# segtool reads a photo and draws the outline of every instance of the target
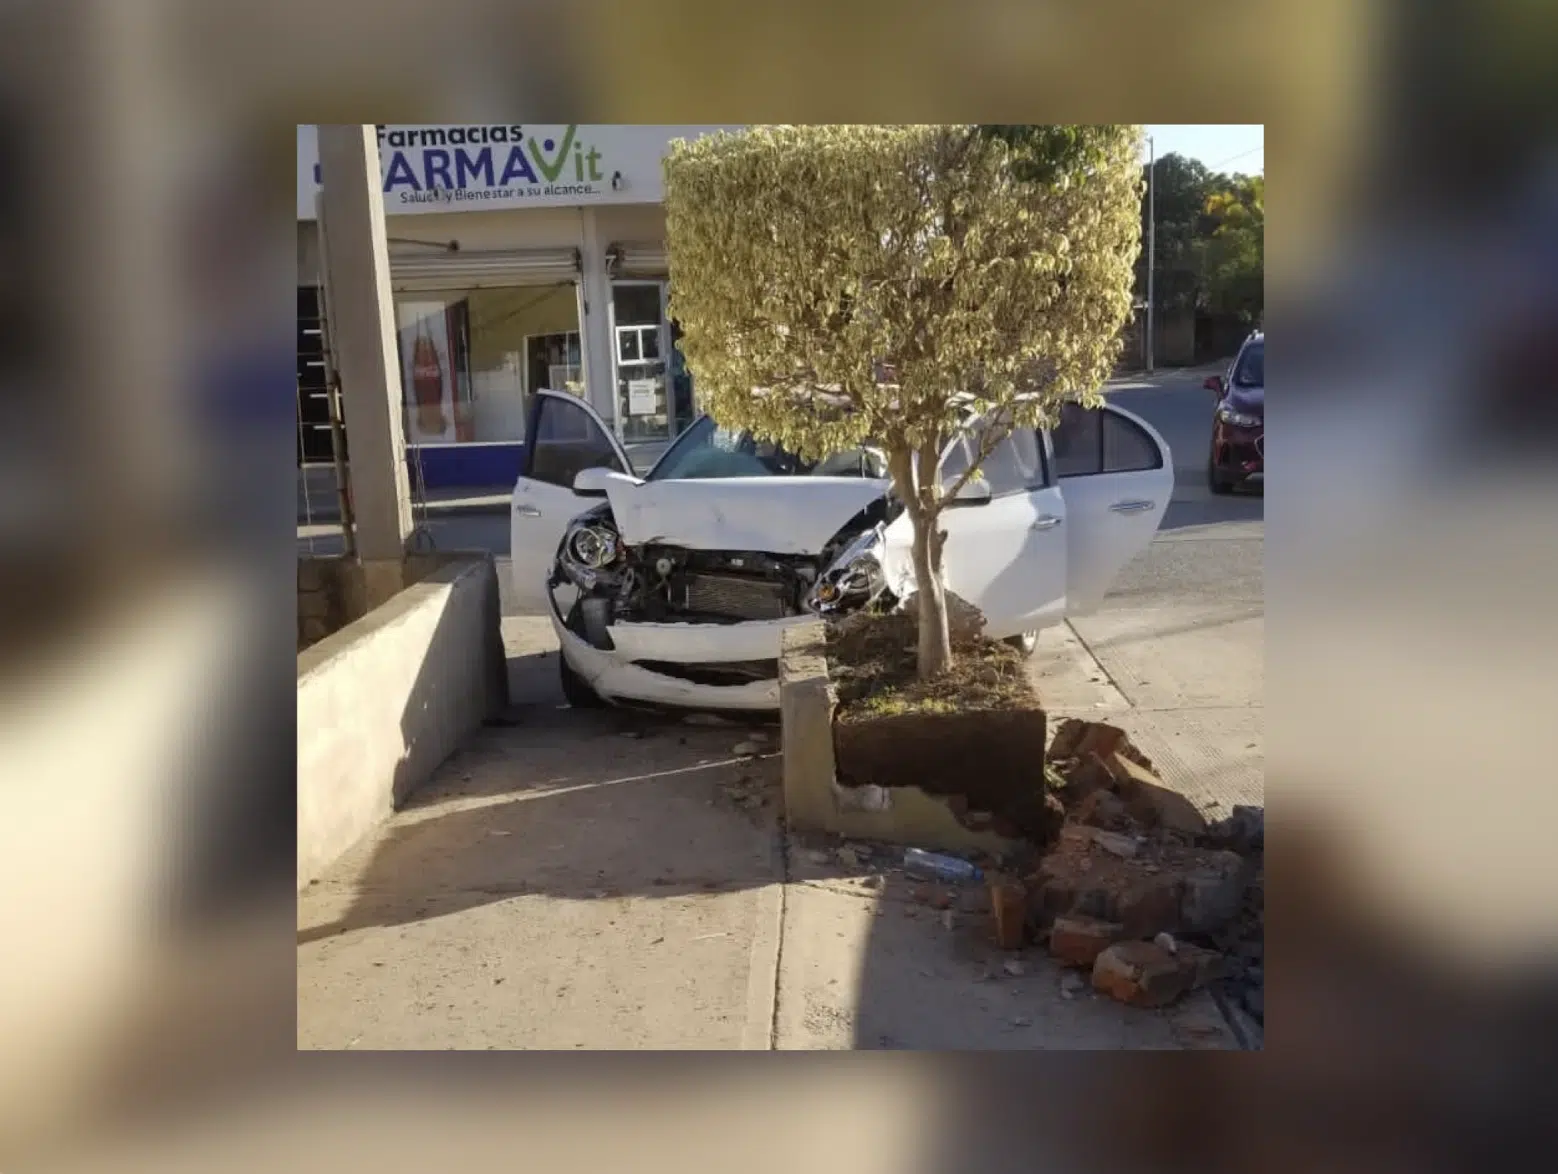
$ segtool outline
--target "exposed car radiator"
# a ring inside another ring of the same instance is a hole
[[[784,584],[755,576],[706,574],[693,574],[686,577],[685,608],[691,613],[751,620],[779,619],[792,613],[788,603],[788,590]]]

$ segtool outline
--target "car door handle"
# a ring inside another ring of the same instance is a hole
[[[537,508],[531,505],[525,504],[516,504],[514,507],[514,513],[520,516],[531,517],[541,517],[541,511]]]
[[[1112,512],[1124,514],[1133,514],[1152,510],[1156,508],[1156,503],[1151,500],[1128,500],[1114,503],[1110,508]]]
[[[1042,531],[1050,529],[1058,525],[1062,522],[1062,518],[1052,515],[1044,515],[1035,520],[1031,525],[1030,529],[1036,531]]]

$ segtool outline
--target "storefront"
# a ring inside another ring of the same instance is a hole
[[[508,126],[383,126],[379,134],[392,285],[399,336],[407,447],[413,480],[429,489],[507,486],[518,473],[530,397],[539,389],[567,390],[585,397],[616,431],[637,463],[650,462],[695,414],[693,387],[677,346],[678,330],[669,317],[660,162],[671,140],[718,129],[710,126]],[[313,127],[298,127],[299,308],[299,461],[302,466],[330,461],[329,424],[317,351],[324,264],[316,217],[317,141]]]

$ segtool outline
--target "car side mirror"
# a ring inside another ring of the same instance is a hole
[[[1206,378],[1203,385],[1206,390],[1209,390],[1221,395],[1225,392],[1225,384],[1222,376],[1214,375]]]
[[[636,480],[610,468],[597,466],[583,469],[575,477],[572,488],[575,495],[583,497],[606,498],[608,485],[625,481],[631,483]]]
[[[985,505],[992,501],[992,492],[987,481],[977,478],[972,478],[963,484],[953,499],[947,503],[948,507],[963,507]]]

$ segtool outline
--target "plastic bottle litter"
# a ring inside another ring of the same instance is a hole
[[[911,873],[951,882],[975,882],[983,879],[983,872],[972,863],[958,858],[910,847],[904,853],[904,868]]]

